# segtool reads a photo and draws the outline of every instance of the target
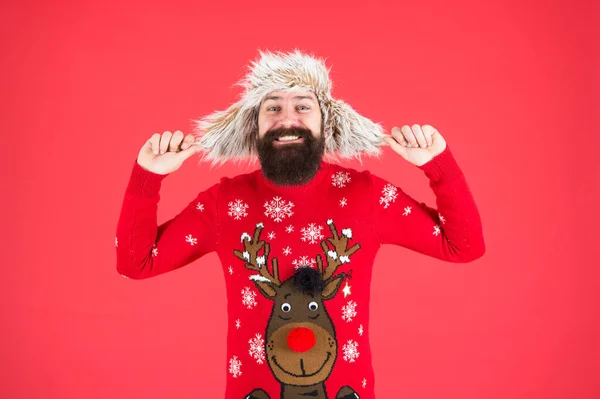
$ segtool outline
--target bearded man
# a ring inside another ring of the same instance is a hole
[[[131,279],[145,279],[181,268],[215,250],[221,260],[226,286],[228,321],[227,358],[219,365],[227,375],[226,399],[374,398],[375,377],[371,360],[369,318],[370,287],[374,258],[382,244],[393,244],[448,262],[471,262],[483,256],[485,249],[480,216],[465,178],[441,133],[431,125],[404,125],[384,134],[382,127],[359,114],[346,103],[332,97],[330,76],[323,60],[297,51],[286,53],[263,52],[240,83],[245,89],[241,99],[224,111],[219,111],[198,120],[195,131],[186,135],[180,131],[153,134],[140,149],[130,175],[116,233],[117,272]],[[230,178],[224,177],[192,199],[180,213],[161,225],[156,222],[161,182],[195,154],[214,164],[235,160],[259,160],[260,169]],[[379,155],[384,144],[409,163],[423,170],[437,199],[435,208],[411,198],[398,186],[367,171],[360,171],[342,166],[338,159],[359,158],[363,155]]]

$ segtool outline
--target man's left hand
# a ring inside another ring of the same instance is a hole
[[[436,156],[443,152],[446,147],[446,141],[436,129],[430,125],[418,125],[416,124],[411,127],[405,125],[400,129],[397,127],[393,127],[390,135],[385,136],[383,140],[397,153],[406,160],[417,166],[421,166],[428,162]]]

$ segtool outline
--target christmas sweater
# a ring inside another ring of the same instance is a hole
[[[479,258],[485,251],[481,222],[475,202],[457,162],[448,148],[420,168],[428,178],[436,197],[436,207],[430,207],[412,198],[396,185],[367,171],[359,171],[323,161],[319,170],[310,182],[302,186],[284,187],[273,184],[259,170],[220,181],[197,195],[181,212],[165,223],[157,224],[157,209],[161,182],[167,175],[154,174],[134,163],[126,190],[115,238],[118,273],[133,279],[145,279],[183,267],[214,251],[219,255],[226,284],[228,322],[227,357],[217,364],[227,376],[225,399],[264,398],[374,398],[375,379],[369,342],[369,314],[370,286],[374,258],[382,244],[395,244],[448,262],[468,262]]]

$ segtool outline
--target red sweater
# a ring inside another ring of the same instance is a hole
[[[159,226],[157,222],[160,182],[167,176],[150,173],[134,163],[117,227],[116,238],[117,272],[134,280],[153,277],[187,265],[212,251],[216,251],[221,261],[226,281],[228,319],[227,358],[220,366],[227,375],[226,399],[259,398],[374,398],[374,379],[369,342],[369,290],[374,257],[382,244],[396,244],[435,258],[452,262],[469,262],[482,256],[485,249],[480,217],[467,183],[450,150],[445,151],[421,167],[436,197],[437,209],[415,201],[394,184],[369,173],[324,162],[312,182],[300,187],[279,187],[266,180],[260,170],[230,178],[222,178],[219,183],[198,194],[177,216]]]

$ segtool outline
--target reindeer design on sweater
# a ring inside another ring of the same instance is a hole
[[[257,224],[253,237],[246,233],[242,235],[244,251],[234,250],[234,255],[245,262],[246,269],[259,272],[249,276],[263,296],[274,301],[273,306],[266,330],[265,351],[268,364],[275,378],[281,385],[280,399],[296,399],[303,398],[328,399],[325,384],[336,362],[338,346],[334,325],[326,309],[324,302],[334,297],[346,276],[343,272],[335,274],[337,268],[342,264],[350,261],[350,256],[360,249],[358,242],[348,249],[348,242],[352,235],[350,229],[344,229],[340,236],[332,220],[327,221],[332,236],[321,241],[321,247],[326,256],[326,265],[323,264],[321,256],[316,254],[317,271],[311,267],[300,267],[293,276],[282,282],[279,278],[277,258],[272,259],[271,272],[268,267],[269,243],[260,239],[263,223]],[[336,399],[356,399],[360,397],[350,386],[344,386],[337,392]],[[262,389],[255,389],[243,399],[270,399],[269,395]],[[329,248],[328,243],[334,246],[333,251]],[[263,255],[258,254],[263,248]]]

